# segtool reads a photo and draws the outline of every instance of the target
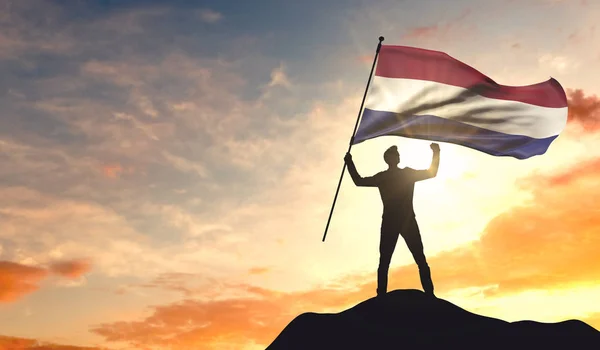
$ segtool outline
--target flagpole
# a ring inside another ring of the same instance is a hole
[[[349,153],[353,144],[356,131],[359,124],[360,119],[366,97],[370,83],[371,79],[376,63],[384,37],[380,35],[378,44],[370,73],[361,104],[356,121],[352,135],[350,139],[349,145],[347,153]],[[338,195],[340,187],[346,167],[345,161],[344,163],[333,201],[324,234],[322,240],[324,242],[326,238],[327,232]]]

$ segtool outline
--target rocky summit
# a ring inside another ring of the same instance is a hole
[[[461,308],[445,300],[428,296],[418,290],[395,290],[382,297],[375,297],[362,302],[347,310],[333,314],[303,313],[290,322],[269,346],[266,350],[317,349],[493,349],[499,348],[513,349],[600,349],[600,332],[584,322],[577,320],[568,320],[556,323],[543,323],[532,321],[509,322],[472,313]]]

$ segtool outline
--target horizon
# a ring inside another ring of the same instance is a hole
[[[322,237],[379,38],[384,37],[383,45],[399,45],[441,51],[471,66],[502,85],[523,86],[556,79],[566,91],[569,113],[566,127],[544,154],[521,160],[494,156],[442,141],[438,176],[415,184],[414,207],[437,296],[471,312],[508,321],[556,322],[577,318],[600,330],[600,305],[592,305],[600,290],[600,218],[595,200],[600,194],[600,83],[600,35],[597,30],[600,2],[568,0],[429,1],[368,1],[283,3],[269,0],[249,4],[230,1],[132,1],[44,2],[0,0],[0,70],[2,74],[0,139],[0,349],[33,349],[39,341],[77,349],[264,349],[295,316],[305,312],[339,312],[376,295],[382,205],[377,189],[356,187],[345,173],[325,242]],[[362,177],[387,169],[382,153],[392,145],[398,146],[400,166],[426,170],[432,159],[431,141],[384,135],[352,146],[352,157]],[[421,289],[417,267],[403,240],[399,240],[390,267],[388,289]]]

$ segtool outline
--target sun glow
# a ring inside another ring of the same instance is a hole
[[[387,167],[383,159],[383,152],[390,146],[397,145],[400,156],[400,162],[399,167],[410,167],[416,169],[427,169],[431,164],[433,153],[430,147],[431,141],[390,136],[390,137],[385,136],[371,140],[370,144],[361,144],[352,149],[352,154],[362,176],[369,176],[379,171],[383,171]],[[464,147],[445,143],[439,143],[441,151],[440,158],[440,164],[437,177],[445,179],[462,177],[472,165],[469,152],[477,152],[469,149],[464,149]]]
[[[440,155],[440,165],[438,171],[437,177],[445,179],[450,178],[457,178],[463,176],[469,167],[468,155],[466,155],[464,151],[460,150],[458,146],[440,143],[441,154]],[[433,142],[421,140],[410,140],[400,149],[401,167],[407,166],[416,169],[426,169],[431,165],[433,154],[430,145]]]

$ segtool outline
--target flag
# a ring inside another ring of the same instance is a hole
[[[457,144],[496,156],[507,156],[524,159],[545,153],[566,125],[568,107],[565,93],[559,82],[552,78],[544,82],[526,86],[505,86],[499,84],[470,66],[442,52],[410,47],[381,45],[375,73],[372,79],[359,126],[352,142],[356,144],[381,136],[392,135]]]

